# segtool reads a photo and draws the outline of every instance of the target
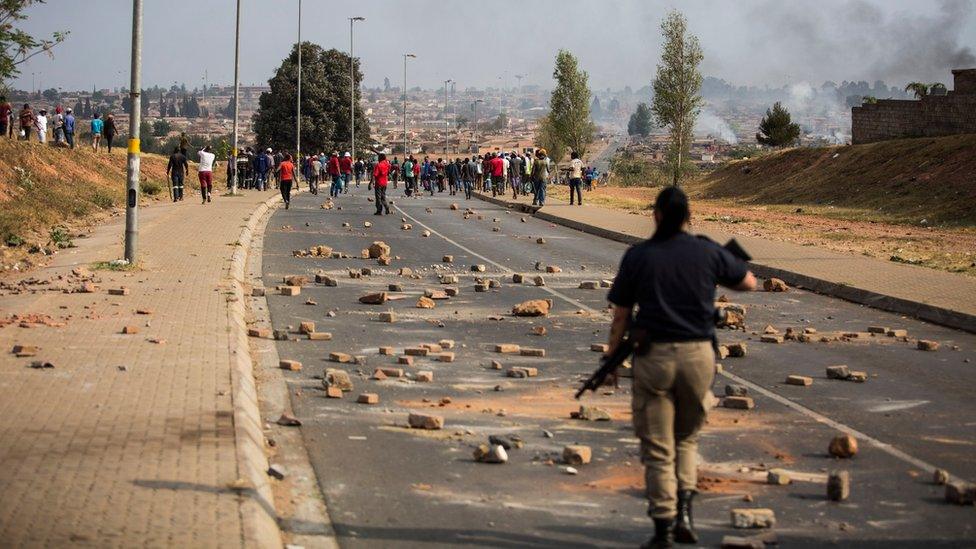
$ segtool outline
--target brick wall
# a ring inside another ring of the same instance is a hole
[[[976,133],[976,69],[954,71],[954,90],[943,96],[927,96],[919,100],[880,100],[873,104],[866,104],[852,108],[852,142],[856,144],[908,137],[930,137],[972,133]]]

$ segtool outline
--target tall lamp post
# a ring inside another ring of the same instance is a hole
[[[240,63],[239,59],[240,43],[240,32],[241,0],[237,0],[236,9],[235,52],[234,85],[234,103],[233,112],[234,116],[233,125],[233,141],[231,159],[234,164],[234,168],[231,174],[231,195],[237,194],[238,180],[237,160],[238,156],[239,136],[239,73]]]
[[[477,108],[478,104],[485,101],[481,99],[476,99],[473,103],[474,118],[473,125],[472,134],[472,138],[476,143],[479,147],[480,152],[480,143],[478,143],[477,138],[478,121]]]
[[[411,58],[416,58],[416,54],[406,53],[404,55],[403,102],[403,131],[404,153],[405,158],[409,154],[408,151],[407,122],[407,60]]]
[[[140,145],[139,132],[141,120],[141,60],[142,38],[142,0],[133,0],[130,90],[131,112],[129,122],[129,140],[127,154],[126,215],[126,220],[124,254],[130,265],[135,263],[137,258],[138,224],[138,204],[140,165]]]
[[[350,27],[350,113],[351,135],[351,159],[354,163],[356,159],[355,142],[355,91],[356,87],[355,68],[353,53],[353,27],[355,22],[360,21],[365,21],[365,17],[349,17]]]
[[[297,83],[296,104],[296,149],[295,162],[296,166],[301,166],[301,148],[300,144],[301,124],[301,94],[302,72],[302,53],[301,30],[302,6],[302,0],[298,0],[298,55],[297,59],[298,65]],[[298,168],[295,175],[297,181],[301,180],[302,169]]]
[[[444,117],[445,121],[447,120],[448,100],[448,85],[454,80],[450,79],[444,80],[444,92],[445,100],[444,113]],[[445,138],[445,155],[447,152],[447,150],[450,144],[449,139],[451,128],[449,124],[449,130]]]

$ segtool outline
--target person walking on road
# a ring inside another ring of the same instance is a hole
[[[183,197],[185,177],[189,172],[189,168],[187,160],[178,147],[175,147],[172,154],[170,155],[167,167],[167,174],[170,180],[172,189],[172,198],[174,202],[182,201]]]
[[[517,198],[519,192],[520,192],[522,184],[522,174],[523,162],[517,152],[513,152],[510,157],[510,180],[513,192],[513,198]]]
[[[198,164],[198,175],[203,205],[212,201],[213,179],[213,171],[216,167],[216,156],[212,151],[212,147],[208,145],[198,152],[199,161]]]
[[[398,182],[400,174],[400,166],[397,158],[395,156],[390,165],[390,177],[392,180],[394,190],[398,188]]]
[[[582,181],[584,166],[578,152],[574,151],[571,154],[569,189],[570,205],[574,205],[574,192],[576,196],[578,205],[582,205],[582,196],[581,192],[582,186]]]
[[[420,196],[419,187],[421,179],[421,165],[415,158],[411,156],[412,164],[412,169],[413,173],[414,193],[415,198]]]
[[[374,187],[374,198],[376,205],[376,211],[374,215],[381,215],[384,213],[388,216],[391,212],[389,202],[387,201],[386,194],[391,166],[384,153],[379,153],[377,162],[372,172]]]
[[[349,152],[345,152],[343,156],[340,160],[340,167],[343,180],[343,186],[344,192],[348,192],[348,188],[352,182],[353,176],[353,164],[351,156]]]
[[[608,297],[614,309],[607,356],[614,353],[628,329],[634,343],[632,408],[634,428],[639,439],[641,460],[645,467],[646,495],[649,502],[648,514],[653,520],[656,534],[641,547],[668,548],[674,543],[697,543],[698,539],[693,527],[691,503],[697,488],[698,437],[707,415],[705,399],[709,395],[715,372],[713,341],[715,330],[715,297],[717,284],[738,291],[752,291],[757,283],[746,263],[712,241],[690,235],[685,231],[691,215],[687,197],[678,187],[669,187],[659,193],[654,204],[655,232],[651,238],[628,249],[623,258]]]
[[[331,180],[330,195],[332,197],[338,197],[342,190],[342,183],[341,168],[338,156],[338,152],[333,151],[329,159],[327,166],[327,171]]]
[[[414,183],[413,160],[411,156],[405,156],[405,159],[401,167],[403,173],[404,185],[405,185],[404,194],[409,197],[414,193]]]
[[[74,150],[74,140],[76,120],[71,108],[67,108],[65,117],[64,126],[65,138],[70,148]]]
[[[549,166],[549,160],[545,149],[539,148],[536,153],[536,157],[533,163],[533,172],[532,176],[534,196],[532,205],[544,206],[546,195],[546,191],[550,175]]]
[[[460,160],[456,158],[453,162],[449,160],[445,167],[445,172],[448,182],[449,196],[456,196],[460,178]]]
[[[319,176],[322,166],[319,156],[312,156],[309,162],[309,173],[308,177],[310,189],[313,195],[318,195],[319,180]]]
[[[495,197],[500,194],[504,194],[504,183],[505,163],[499,154],[493,153],[490,160],[491,172],[492,196]]]
[[[99,147],[103,133],[104,123],[100,116],[100,114],[96,112],[93,116],[90,126],[92,137],[92,148],[94,152],[98,152]]]
[[[113,145],[113,140],[118,133],[118,131],[113,114],[108,114],[104,122],[104,133],[106,141],[108,154],[111,154]]]
[[[263,152],[259,152],[255,157],[253,161],[254,165],[253,168],[255,176],[254,184],[256,189],[260,191],[264,191],[268,184],[268,174],[274,161],[271,155],[272,149],[268,148]]]
[[[476,157],[473,156],[471,159],[466,159],[463,165],[462,176],[462,184],[466,200],[470,200],[473,186],[475,180],[479,164]]]
[[[20,138],[25,141],[29,141],[31,129],[35,123],[34,119],[35,115],[29,104],[24,104],[24,105],[18,116],[20,125]]]
[[[279,186],[281,195],[285,204],[285,209],[289,209],[290,205],[290,197],[294,176],[295,168],[290,154],[285,154],[282,161],[278,167]]]

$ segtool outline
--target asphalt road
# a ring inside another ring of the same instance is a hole
[[[302,432],[342,546],[634,547],[651,532],[642,497],[643,478],[630,425],[628,383],[583,400],[612,411],[613,422],[591,422],[568,419],[579,404],[571,399],[581,377],[594,369],[598,357],[588,346],[606,340],[605,290],[578,290],[579,281],[611,278],[625,247],[475,200],[445,196],[407,200],[391,189],[398,211],[389,216],[374,216],[365,187],[337,199],[342,209],[320,209],[327,196],[302,194],[270,220],[264,246],[264,284],[271,289],[286,275],[324,272],[339,278],[338,288],[310,283],[298,297],[267,296],[275,329],[309,320],[335,337],[330,341],[279,341],[280,357],[301,360],[304,370],[286,373]],[[976,337],[795,289],[786,293],[729,294],[730,299],[748,306],[748,332],[722,332],[722,342],[748,341],[748,357],[722,361],[727,374],[748,382],[757,407],[752,411],[713,410],[701,442],[700,497],[696,502],[696,521],[705,546],[717,546],[723,535],[743,533],[729,527],[730,508],[767,507],[776,510],[778,538],[784,546],[972,546],[976,511],[943,503],[943,487],[931,483],[933,465],[970,480],[976,479],[976,408],[973,404]],[[814,327],[820,332],[864,331],[875,325],[907,329],[910,336],[938,340],[942,346],[936,353],[916,350],[912,342],[863,336],[851,342],[763,344],[757,336],[768,323],[776,327]],[[379,346],[405,347],[454,339],[457,360],[451,364],[422,359],[406,371],[432,370],[434,383],[368,379],[375,367],[395,366],[395,358],[377,354]],[[355,256],[376,239],[390,244],[395,259],[390,267],[379,267],[374,260],[298,258],[291,251],[323,244]],[[475,463],[471,452],[490,435],[518,435],[526,443],[503,465]],[[413,306],[425,289],[440,288],[438,273],[458,274],[460,294],[426,311]],[[320,379],[326,367],[352,371],[355,390],[342,400],[326,399]],[[862,450],[854,459],[836,460],[826,453],[828,441],[843,428],[858,432]],[[833,469],[847,469],[852,475],[851,498],[843,503],[826,502],[824,476]],[[571,476],[558,461],[564,445],[578,442],[593,447],[593,461]],[[555,312],[545,319],[513,318],[511,306],[530,298],[553,299]],[[409,410],[442,414],[447,422],[440,432],[405,428]],[[390,283],[402,283],[404,298],[380,306],[358,304],[359,295],[385,290]],[[826,380],[824,367],[841,363],[870,374],[867,383]],[[500,355],[491,351],[496,342],[546,349],[546,358]],[[539,377],[517,380],[489,367],[493,359],[509,366],[537,366]],[[765,485],[766,470],[775,466],[795,473],[789,486]],[[333,350],[366,357],[367,365],[343,365],[327,362]],[[545,276],[546,287],[512,283],[512,272]],[[483,293],[474,292],[475,276],[500,280],[500,287]],[[782,384],[788,373],[814,377],[813,386],[798,387]],[[356,404],[356,397],[365,391],[380,395],[379,405]],[[556,275],[535,272],[536,261],[564,269]],[[378,322],[378,313],[391,309],[400,316],[394,324]],[[371,267],[373,275],[353,280],[348,270]],[[718,375],[713,392],[720,396],[731,378]],[[396,276],[400,267],[412,268],[420,279]],[[464,207],[474,208],[483,218],[462,219]],[[485,264],[487,273],[470,273],[471,264]],[[546,336],[532,335],[533,326],[546,326]],[[451,265],[440,262],[445,253],[455,256]],[[414,229],[400,230],[402,216]]]

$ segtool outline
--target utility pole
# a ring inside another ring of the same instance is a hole
[[[233,127],[233,141],[231,159],[230,161],[234,163],[234,168],[231,178],[231,195],[237,194],[238,179],[237,166],[239,130],[239,73],[240,63],[239,59],[240,39],[241,0],[237,0],[236,10],[235,52],[234,87],[234,105],[233,112],[234,116]]]
[[[480,151],[480,144],[477,139],[478,120],[477,109],[477,105],[485,101],[481,99],[478,99],[473,102],[474,118],[473,126],[472,131],[472,138],[475,142],[475,144],[479,146],[479,153]]]
[[[140,163],[140,146],[139,131],[141,120],[141,59],[142,37],[142,0],[133,0],[131,59],[130,92],[131,112],[129,122],[129,139],[127,155],[126,214],[125,245],[125,258],[131,266],[137,261],[138,236],[138,206]]]
[[[405,158],[409,154],[408,151],[407,124],[407,58],[416,58],[415,54],[406,53],[404,56],[403,101],[403,131],[404,153]]]
[[[444,118],[447,122],[448,96],[448,84],[452,82],[452,79],[448,79],[444,81],[444,95],[445,99],[444,114]],[[449,145],[449,137],[451,128],[449,123],[448,130],[445,135],[445,153],[446,155]]]
[[[301,122],[301,93],[302,71],[302,53],[301,30],[302,6],[302,0],[298,0],[298,68],[297,83],[296,106],[297,115],[296,116],[296,147],[295,164],[298,168],[295,175],[296,181],[300,181],[302,172],[301,165],[301,148],[300,144]]]
[[[356,162],[355,139],[355,92],[357,84],[355,77],[355,66],[353,54],[353,30],[354,22],[359,21],[365,21],[365,17],[349,17],[350,27],[350,113],[351,135],[351,161]]]

